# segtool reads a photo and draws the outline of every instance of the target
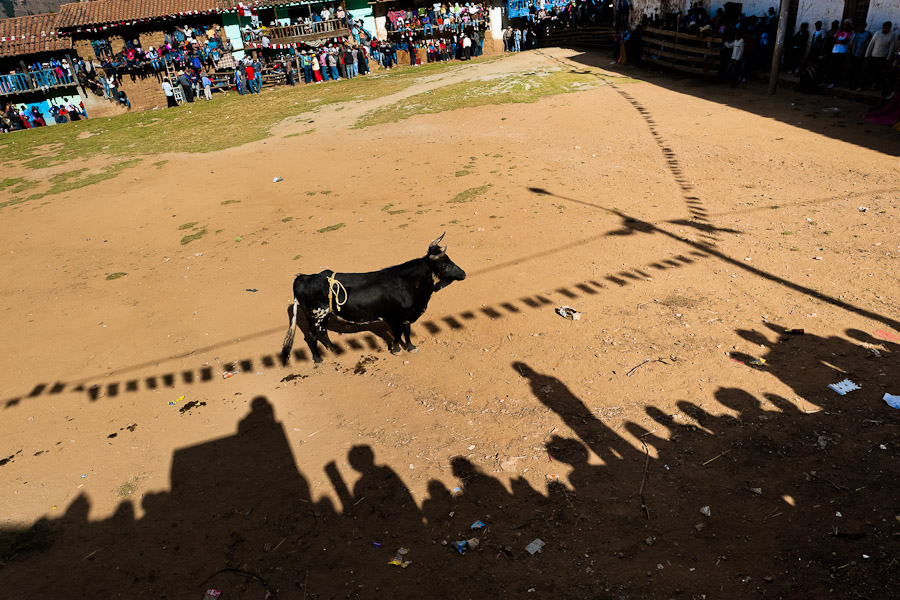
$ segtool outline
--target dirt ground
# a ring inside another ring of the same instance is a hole
[[[332,107],[281,124],[263,141],[207,155],[171,154],[164,164],[129,169],[115,179],[5,211],[0,224],[4,355],[0,370],[0,587],[3,598],[201,598],[208,587],[222,590],[222,599],[303,598],[895,598],[900,585],[899,412],[885,404],[884,393],[900,394],[900,301],[897,296],[900,133],[864,124],[862,105],[782,91],[773,99],[755,84],[735,90],[616,65],[616,79],[532,104],[488,105],[352,130],[356,118],[391,106],[397,96]],[[341,351],[314,368],[301,337],[288,366],[278,364],[294,273],[374,270],[420,256],[444,230],[449,255],[469,276],[437,293],[413,331],[420,353],[391,355],[379,331],[331,332]],[[504,70],[611,68],[605,56],[546,49],[471,67],[461,78]],[[827,387],[845,378],[861,387],[842,396]],[[409,96],[447,83],[438,76],[401,94]],[[583,313],[572,322],[553,312],[565,304]],[[453,544],[469,538],[480,542],[460,556]],[[408,568],[388,564],[402,547]],[[546,544],[532,556],[525,547],[538,538]]]

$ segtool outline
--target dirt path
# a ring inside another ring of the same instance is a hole
[[[895,290],[900,176],[881,130],[864,137],[848,104],[838,119],[798,95],[803,114],[751,87],[732,106],[716,91],[669,79],[611,83],[529,104],[483,106],[352,130],[363,115],[442,86],[515,70],[580,69],[604,59],[550,49],[438,74],[393,96],[320,110],[280,125],[267,140],[209,155],[179,155],[4,216],[0,336],[7,342],[0,372],[1,586],[15,598],[104,596],[199,598],[208,586],[224,589],[223,597],[263,598],[266,586],[283,598],[403,596],[535,597],[890,597],[896,586],[898,413],[881,401],[884,393],[900,394],[900,307]],[[343,352],[314,368],[305,350],[285,368],[277,364],[293,273],[333,268],[366,272],[422,255],[429,241],[446,229],[450,256],[469,276],[438,293],[413,331],[420,353],[392,356],[374,332],[331,333]],[[826,387],[847,377],[863,387],[842,397]],[[462,557],[445,545],[475,536],[481,543]],[[583,312],[579,321],[566,321],[553,311],[564,304]],[[409,549],[406,570],[387,564],[401,546]],[[547,544],[533,557],[524,547],[538,537]]]

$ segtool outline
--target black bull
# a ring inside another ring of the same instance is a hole
[[[390,327],[393,337],[391,352],[396,354],[400,351],[401,335],[407,352],[417,351],[410,339],[410,325],[423,315],[433,293],[456,281],[465,279],[466,275],[446,254],[446,248],[439,245],[444,235],[430,243],[426,256],[371,273],[337,273],[327,270],[311,275],[298,274],[293,283],[294,302],[288,307],[289,326],[282,349],[282,363],[288,361],[293,344],[298,312],[304,312],[310,330],[309,345],[315,363],[323,361],[317,346],[317,340],[330,350],[335,349],[327,334],[328,319],[334,314],[342,320],[358,324],[364,324],[382,321]]]

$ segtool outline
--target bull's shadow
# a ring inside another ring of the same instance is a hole
[[[337,341],[332,340],[332,347],[329,351],[337,355],[345,354],[345,350],[341,342],[345,341],[352,350],[366,350],[377,351],[381,349],[378,342],[379,338],[388,350],[394,346],[394,339],[389,326],[385,323],[380,321],[363,324],[353,323],[332,315],[325,330],[343,335],[354,334],[362,334],[356,337]],[[309,348],[318,341],[314,336],[311,328],[311,324],[301,310],[297,318],[297,326],[302,332],[304,341]],[[302,360],[306,358],[302,350],[296,348],[293,352],[295,359]],[[281,359],[282,366],[286,366],[290,358],[290,354],[282,354]],[[291,306],[288,310],[289,319],[291,314]]]

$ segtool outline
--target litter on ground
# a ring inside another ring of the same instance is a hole
[[[582,313],[569,306],[562,306],[555,309],[555,312],[559,315],[569,320],[580,320],[581,315]]]
[[[834,384],[829,384],[828,387],[837,393],[841,395],[846,395],[848,392],[860,389],[860,386],[853,382],[848,379],[846,379]]]

